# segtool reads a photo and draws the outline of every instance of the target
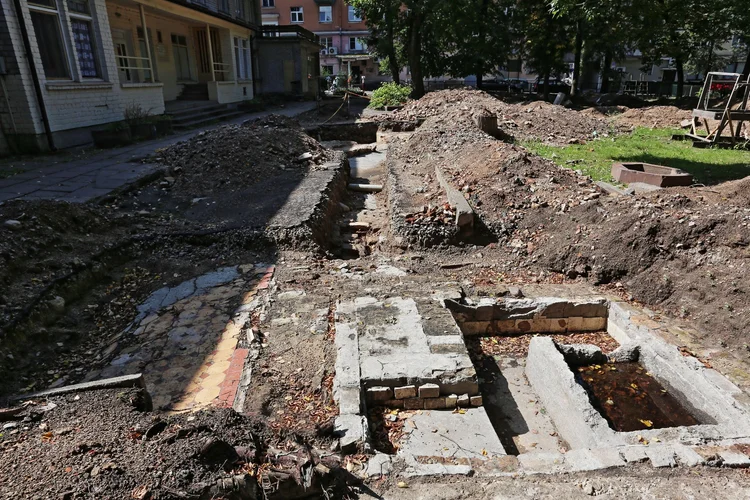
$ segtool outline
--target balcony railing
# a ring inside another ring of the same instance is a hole
[[[151,65],[151,60],[147,57],[116,55],[118,70],[126,73],[126,82],[154,82],[154,77]]]
[[[261,37],[266,39],[290,37],[298,38],[319,44],[319,37],[312,32],[296,25],[284,25],[280,26],[272,25],[266,25],[261,27]]]

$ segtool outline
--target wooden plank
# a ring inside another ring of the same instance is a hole
[[[692,113],[693,117],[697,117],[705,119],[719,120],[723,114],[723,110],[710,110],[694,109]]]

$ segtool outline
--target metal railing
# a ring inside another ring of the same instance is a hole
[[[130,82],[143,82],[147,80],[154,82],[155,80],[150,58],[146,57],[132,56],[117,55],[117,66],[118,70],[128,73],[128,80]],[[135,80],[128,72],[134,71],[138,76]],[[130,61],[134,61],[136,65],[132,66]],[[141,65],[137,65],[140,61]]]
[[[263,25],[260,30],[261,37],[267,39],[291,37],[300,38],[314,43],[319,44],[319,37],[312,32],[296,25]]]

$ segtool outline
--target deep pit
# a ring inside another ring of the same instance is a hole
[[[609,363],[601,365],[597,364],[572,368],[576,374],[576,381],[585,389],[594,408],[602,415],[613,430],[623,432],[697,425],[701,423],[666,389],[646,369],[636,362],[627,363]]]

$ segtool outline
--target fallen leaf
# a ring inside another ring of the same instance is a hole
[[[409,487],[408,484],[402,481],[401,481],[397,483],[397,486],[400,488],[407,488]]]
[[[486,449],[482,449],[481,452],[483,456],[487,456],[488,454],[487,450]]]
[[[649,428],[653,426],[653,422],[649,420],[639,419],[640,422],[644,425]]]

